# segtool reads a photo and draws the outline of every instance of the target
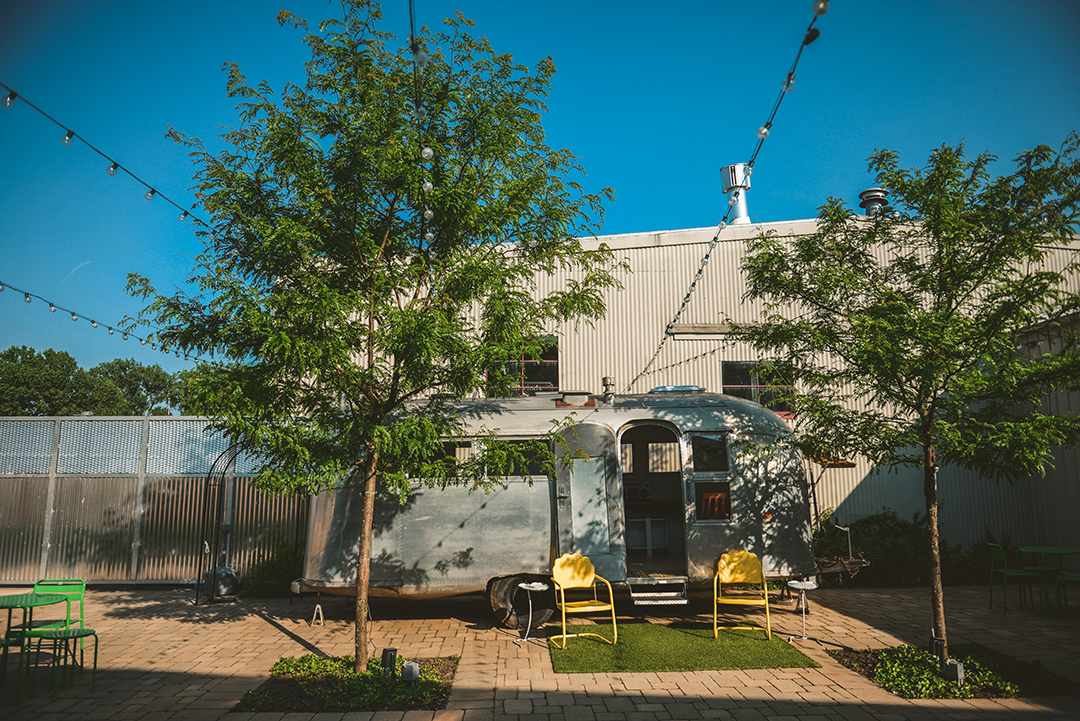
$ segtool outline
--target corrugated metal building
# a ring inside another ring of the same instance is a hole
[[[761,318],[761,303],[743,301],[746,285],[740,269],[747,239],[771,231],[782,237],[816,232],[815,219],[729,226],[717,234],[716,227],[604,236],[589,244],[606,243],[618,257],[628,259],[632,272],[623,278],[624,291],[609,293],[607,317],[593,327],[567,325],[556,329],[559,386],[568,390],[601,391],[601,377],[613,376],[620,392],[644,392],[656,386],[688,384],[741,395],[757,390],[747,386],[747,366],[758,359],[752,348],[725,340],[725,319],[749,323]],[[941,533],[950,544],[969,546],[986,540],[987,530],[999,539],[1007,535],[1015,545],[1062,545],[1080,547],[1080,456],[1080,451],[1073,449],[1055,453],[1055,469],[1017,485],[999,484],[960,469],[945,467],[940,472],[939,492]],[[819,509],[835,509],[837,520],[844,524],[888,508],[907,518],[924,511],[921,474],[908,470],[879,473],[864,460],[856,458],[854,468],[824,468],[810,463],[809,476],[818,480],[815,488]],[[1059,394],[1052,402],[1055,413],[1080,413],[1080,394]],[[1047,260],[1050,266],[1060,270],[1074,260],[1075,250],[1060,250]],[[1024,338],[1029,353],[1050,350],[1047,338]],[[661,341],[676,313],[680,315],[662,349]],[[544,278],[542,290],[561,283],[561,278]],[[687,290],[702,269],[688,303]],[[648,372],[638,377],[655,355]],[[1080,279],[1073,273],[1073,291]]]

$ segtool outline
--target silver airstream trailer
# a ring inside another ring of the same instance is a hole
[[[374,523],[370,591],[373,596],[433,597],[487,591],[500,622],[512,628],[525,626],[528,600],[519,583],[547,579],[554,558],[574,550],[588,556],[604,578],[627,585],[635,603],[685,603],[687,586],[711,584],[719,554],[740,546],[759,555],[769,578],[813,575],[817,571],[811,545],[811,522],[802,457],[785,441],[791,433],[783,419],[757,403],[692,387],[668,387],[637,395],[554,393],[521,398],[462,401],[458,407],[477,434],[493,428],[507,441],[540,438],[560,421],[567,447],[556,446],[556,455],[581,450],[573,464],[558,463],[556,477],[510,478],[490,494],[461,488],[430,489],[418,486],[403,507],[396,498],[377,499]],[[293,589],[353,594],[363,498],[360,489],[346,486],[311,498],[304,576]],[[534,624],[545,618],[551,606],[534,593]],[[469,452],[467,437],[456,444],[460,452]]]

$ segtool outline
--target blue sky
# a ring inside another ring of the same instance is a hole
[[[748,159],[756,144],[755,130],[766,120],[812,16],[810,0],[760,0],[742,3],[605,1],[415,0],[417,22],[434,27],[458,9],[501,51],[528,65],[550,54],[558,68],[544,125],[551,145],[572,149],[588,172],[587,187],[613,186],[604,233],[714,226],[726,209],[718,169]],[[828,13],[816,22],[822,36],[802,53],[794,91],[787,96],[757,162],[748,204],[755,222],[811,218],[830,194],[857,204],[857,193],[873,184],[865,158],[878,147],[897,149],[905,166],[922,165],[933,147],[963,141],[971,154],[989,150],[1002,158],[1001,172],[1018,153],[1043,142],[1057,147],[1080,123],[1080,4],[1072,0],[957,0],[875,3],[833,1]],[[299,32],[273,21],[281,6],[314,21],[337,14],[337,4],[313,0],[149,2],[129,0],[0,2],[0,81],[186,209],[193,201],[190,166],[184,150],[163,137],[169,124],[214,146],[217,133],[235,121],[234,103],[226,97],[223,62],[237,62],[252,81],[265,79],[277,91],[287,82],[302,83],[306,51]],[[104,331],[143,306],[124,292],[128,272],[146,275],[164,292],[183,283],[201,246],[172,205],[143,199],[144,187],[122,173],[110,178],[103,159],[79,141],[63,146],[64,130],[21,101],[0,114],[0,280],[102,323],[98,329],[6,288],[0,295],[0,350],[15,344],[68,351],[85,369],[120,356],[178,371],[192,364]],[[384,29],[406,39],[409,25],[407,0],[384,3]]]

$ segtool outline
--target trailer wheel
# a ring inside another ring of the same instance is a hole
[[[519,584],[534,581],[546,582],[550,587],[550,579],[525,575],[514,575],[491,579],[488,584],[487,594],[498,623],[507,629],[524,629],[528,624],[531,629],[536,629],[548,620],[553,613],[554,597],[552,590],[544,592],[532,592],[532,608],[531,625],[529,621],[529,593],[519,587]]]

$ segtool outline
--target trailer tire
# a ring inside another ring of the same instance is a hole
[[[547,621],[553,613],[554,595],[550,589],[544,592],[531,592],[532,606],[531,625],[529,621],[529,592],[519,588],[519,584],[536,581],[546,582],[550,587],[550,579],[537,576],[521,575],[514,575],[495,578],[490,580],[487,587],[487,594],[497,621],[502,626],[509,629],[525,629],[527,624],[531,630],[537,629]]]

